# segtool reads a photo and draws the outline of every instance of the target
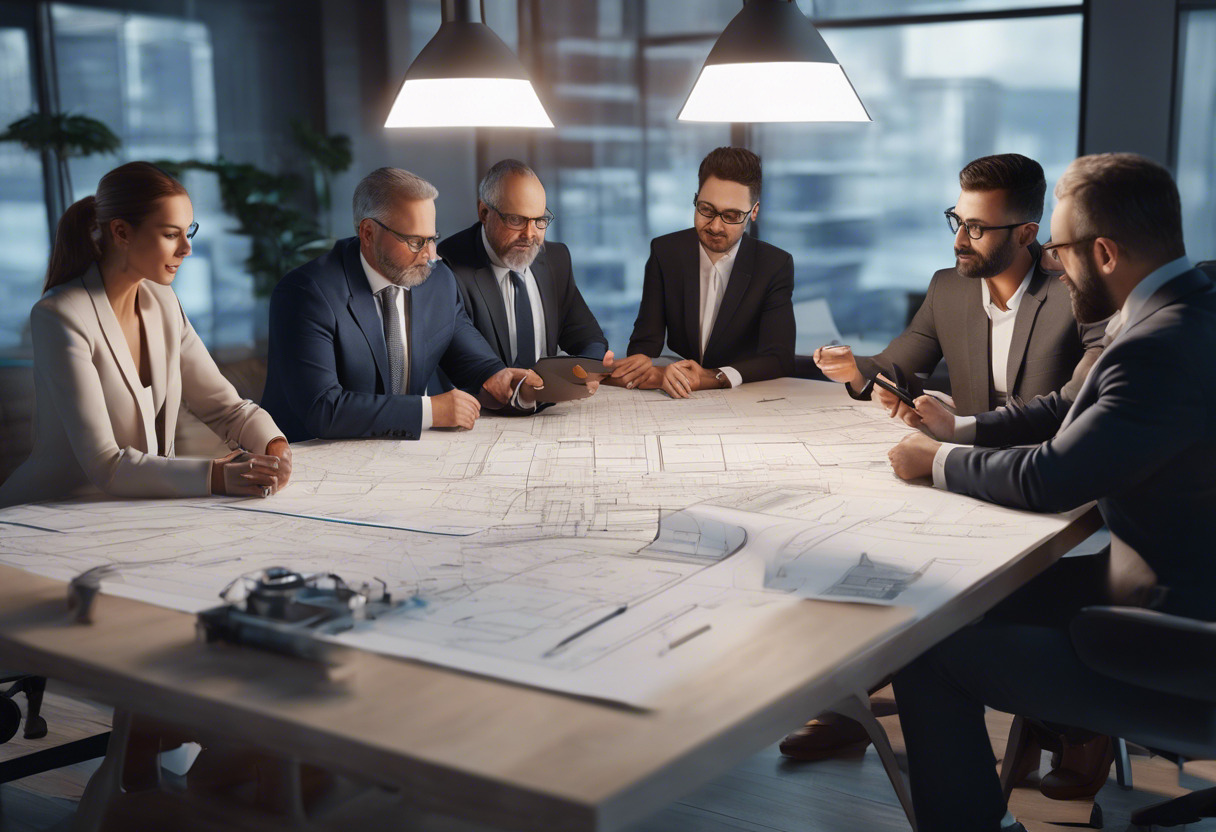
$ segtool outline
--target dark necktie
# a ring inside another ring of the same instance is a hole
[[[408,391],[408,367],[405,360],[404,349],[406,335],[403,331],[402,322],[398,315],[396,297],[402,291],[401,287],[390,285],[380,290],[377,294],[380,303],[389,362],[390,384],[390,392],[395,395]],[[409,313],[409,296],[407,294],[404,305],[407,317]]]
[[[516,355],[512,367],[531,368],[536,364],[534,321],[527,287],[520,273],[512,270],[509,274],[514,290],[514,304],[516,328]]]

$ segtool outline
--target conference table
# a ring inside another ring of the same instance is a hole
[[[332,459],[358,459],[361,500],[334,501],[333,515],[288,520],[357,529],[379,536],[470,535],[490,511],[513,534],[521,510],[535,541],[537,516],[547,516],[563,539],[628,539],[621,527],[660,542],[663,518],[705,498],[736,511],[759,491],[808,506],[799,488],[813,488],[816,500],[853,492],[862,506],[905,495],[908,505],[930,505],[954,519],[946,531],[918,516],[906,528],[959,541],[961,517],[1004,518],[1003,533],[977,541],[989,562],[974,580],[948,582],[929,606],[813,599],[784,604],[746,628],[746,637],[630,703],[481,672],[476,660],[450,663],[357,650],[338,680],[301,660],[243,647],[200,643],[193,614],[148,594],[148,585],[110,593],[104,580],[89,624],[75,623],[65,607],[67,566],[47,567],[70,544],[85,567],[105,532],[90,528],[106,503],[58,504],[37,515],[0,512],[0,664],[63,681],[116,708],[120,719],[147,718],[171,724],[201,737],[238,743],[385,787],[410,813],[394,815],[401,828],[421,828],[419,818],[442,817],[472,829],[619,830],[664,807],[739,763],[813,715],[833,707],[865,719],[868,690],[944,637],[973,621],[1097,529],[1101,521],[1091,506],[1051,518],[986,507],[974,500],[893,479],[883,450],[905,432],[870,404],[851,402],[835,384],[783,379],[671,402],[658,393],[603,389],[590,400],[562,404],[529,420],[483,417],[471,432],[429,434],[417,443],[343,442],[297,448],[301,480],[289,510],[327,492],[349,496],[351,479],[334,478]],[[368,470],[391,463],[449,483],[434,490],[412,487],[408,499],[430,501],[418,529],[402,530],[414,509],[389,516],[393,483],[368,480]],[[282,514],[237,510],[206,517],[239,517],[241,534],[284,520]],[[89,787],[80,811],[99,814],[114,791],[112,783]],[[524,499],[542,486],[541,473],[561,485],[543,505]],[[635,488],[638,496],[613,501],[605,516],[606,483]],[[887,744],[879,749],[903,801],[907,798]],[[530,478],[517,494],[501,491],[521,471]],[[888,510],[874,526],[890,538],[894,515]],[[359,507],[375,504],[375,516],[358,516]],[[186,548],[177,537],[156,545]],[[732,561],[730,548],[710,568]]]

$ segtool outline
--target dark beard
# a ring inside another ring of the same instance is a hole
[[[980,255],[972,249],[955,249],[956,258],[962,253],[967,253],[978,256],[979,260],[966,263],[960,260],[956,260],[956,269],[961,276],[976,279],[993,277],[1002,273],[1011,265],[1015,258],[1019,248],[1011,235],[1005,244],[987,256]]]
[[[1108,287],[1097,275],[1097,268],[1091,252],[1086,255],[1083,269],[1074,281],[1073,276],[1067,276],[1071,297],[1071,304],[1074,316],[1079,323],[1088,324],[1104,320],[1118,311],[1118,306]]]

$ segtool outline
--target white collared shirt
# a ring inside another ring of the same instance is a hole
[[[498,256],[490,245],[483,225],[481,229],[481,240],[488,256],[505,305],[511,354],[508,359],[519,354],[515,310],[515,288],[509,277],[510,269]],[[544,313],[539,287],[530,266],[519,272],[528,291],[529,303],[532,312],[534,335],[534,354],[538,359],[547,356],[546,347],[547,342]]]
[[[699,311],[700,357],[703,361],[705,350],[714,325],[717,319],[726,288],[742,241],[741,239],[716,262],[712,261],[704,247],[698,241],[699,263],[700,307]],[[731,388],[742,384],[741,374],[731,366],[719,368],[730,383]]]
[[[1113,315],[1106,328],[1107,346],[1140,320],[1140,315],[1149,298],[1169,282],[1192,268],[1189,258],[1184,256],[1167,263],[1145,276],[1133,289],[1118,312]],[[942,489],[948,489],[945,473],[946,459],[952,450],[974,442],[976,431],[976,417],[961,417],[955,416],[955,443],[943,443],[935,454],[932,470],[933,486]]]
[[[405,325],[405,305],[406,293],[411,290],[407,287],[401,287],[404,291],[396,294],[396,304],[398,320],[398,324],[403,335],[402,342],[402,357],[405,367],[409,367],[409,332]],[[371,266],[360,250],[360,260],[371,290],[374,296],[381,290],[391,285],[395,285]],[[421,396],[422,415],[421,424],[421,430],[429,429],[432,425],[432,405],[429,396]],[[383,314],[381,305],[378,297],[374,297],[376,312],[383,328]]]
[[[1034,271],[1033,263],[1016,290],[1006,303],[1007,309],[1001,310],[992,299],[987,279],[981,279],[982,306],[991,323],[990,350],[992,369],[993,387],[1003,401],[1009,394],[1008,361],[1018,308],[1025,294]]]

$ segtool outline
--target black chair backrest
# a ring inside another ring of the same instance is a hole
[[[1070,630],[1073,644],[1083,662],[1097,672],[1133,685],[1202,701],[1216,703],[1216,624],[1132,607],[1087,607],[1071,621]]]

